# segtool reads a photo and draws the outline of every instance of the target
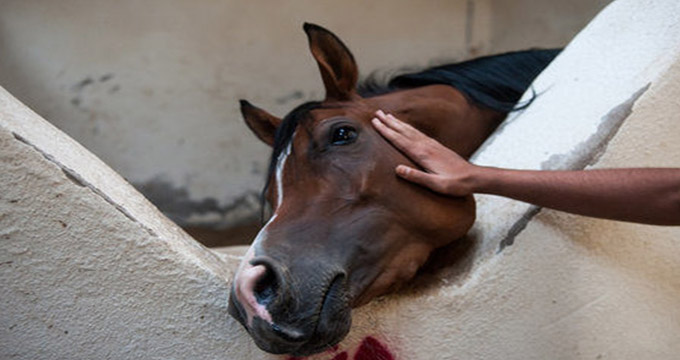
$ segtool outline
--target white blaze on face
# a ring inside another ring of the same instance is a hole
[[[251,326],[253,317],[257,316],[271,324],[272,320],[271,316],[264,305],[258,303],[255,297],[254,290],[258,280],[263,276],[266,271],[265,266],[261,265],[254,266],[249,263],[255,255],[255,250],[267,238],[267,230],[270,224],[276,219],[278,210],[280,209],[283,199],[283,174],[285,163],[291,151],[292,145],[292,140],[278,157],[276,167],[275,177],[276,195],[277,193],[276,208],[272,216],[256,236],[251,246],[246,253],[237,271],[234,281],[235,294],[238,301],[241,304],[247,315],[247,322],[249,327]]]

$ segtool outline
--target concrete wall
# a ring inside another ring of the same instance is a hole
[[[157,358],[215,358],[215,353],[225,353],[241,334],[233,331],[234,325],[226,313],[228,267],[212,253],[201,246],[165,217],[117,174],[84,148],[24,106],[0,87],[0,289],[0,358],[34,359]]]
[[[498,52],[537,47],[548,48],[566,45],[603,7],[611,2],[610,0],[541,1],[534,0],[489,0],[491,9],[489,18],[490,24],[489,47],[493,52]]]
[[[244,97],[280,116],[300,102],[322,97],[321,83],[301,29],[303,21],[316,22],[336,32],[352,49],[364,75],[378,69],[396,69],[405,66],[420,66],[499,51],[539,46],[562,46],[608,1],[503,1],[497,0],[417,1],[302,1],[272,2],[214,1],[159,1],[8,0],[0,3],[0,84],[56,126],[90,149],[129,181],[180,225],[225,228],[257,220],[258,213],[257,195],[262,185],[268,150],[243,126],[236,100]]]
[[[225,314],[229,280],[244,248],[229,248],[219,255],[196,243],[94,155],[0,89],[0,289],[0,358],[34,359],[77,358],[165,359],[170,358],[241,359],[277,359],[258,350],[241,327]],[[443,269],[423,274],[410,289],[377,300],[355,311],[352,332],[340,346],[312,359],[364,358],[380,354],[400,359],[675,359],[680,351],[680,261],[680,228],[631,224],[578,217],[498,198],[479,197],[479,220],[469,238],[461,243],[469,251],[445,258],[450,263]],[[645,166],[680,166],[680,45],[680,4],[675,1],[618,0],[606,9],[581,33],[534,84],[541,95],[529,109],[511,118],[475,157],[475,162],[520,168],[563,168]]]

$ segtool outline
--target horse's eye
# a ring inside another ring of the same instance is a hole
[[[346,145],[352,143],[356,140],[358,134],[355,128],[348,126],[342,126],[334,129],[331,137],[331,145]]]

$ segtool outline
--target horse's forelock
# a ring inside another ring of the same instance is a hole
[[[291,141],[299,124],[309,119],[310,111],[322,107],[322,102],[313,101],[301,104],[294,109],[285,116],[276,131],[275,137],[267,173],[265,185],[261,194],[262,210],[262,220],[264,220],[264,206],[266,199],[266,194],[271,184],[272,177],[276,170],[279,158],[288,145]],[[292,153],[292,145],[290,150]]]

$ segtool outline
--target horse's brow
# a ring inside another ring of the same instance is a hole
[[[325,103],[312,101],[298,106],[285,116],[278,129],[276,134],[272,152],[270,159],[265,182],[261,196],[261,200],[263,208],[266,201],[266,194],[270,185],[272,177],[275,173],[277,162],[280,155],[284,151],[288,144],[292,142],[296,130],[302,125],[314,120],[311,111],[319,109],[331,109],[344,107],[343,103]],[[291,145],[291,154],[295,149]]]

